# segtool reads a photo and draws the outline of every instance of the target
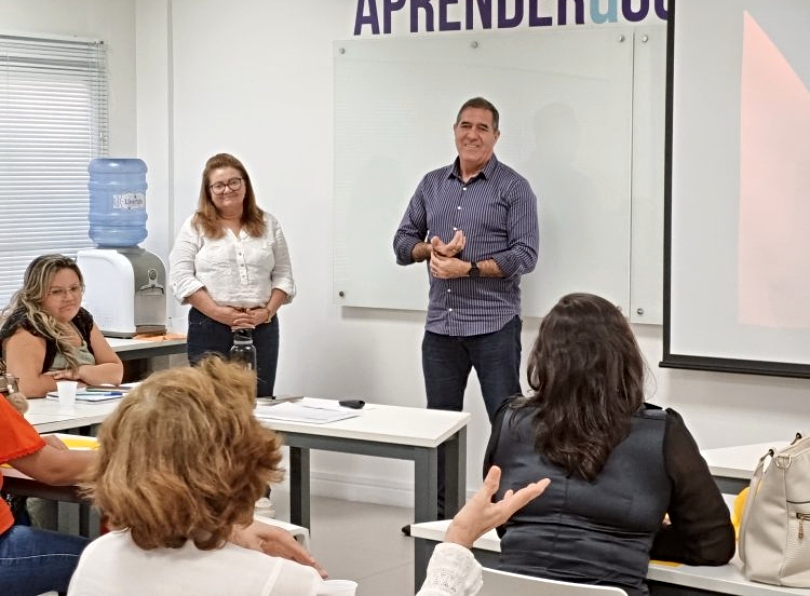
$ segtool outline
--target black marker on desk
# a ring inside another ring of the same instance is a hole
[[[362,409],[366,403],[362,400],[341,400],[338,402],[340,406],[353,409]]]

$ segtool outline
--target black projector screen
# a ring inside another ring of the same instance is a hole
[[[669,0],[667,73],[664,340],[662,366],[810,378],[810,0]]]

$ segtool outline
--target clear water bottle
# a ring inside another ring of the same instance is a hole
[[[133,158],[119,159],[98,158],[91,160],[88,168],[89,176],[88,186],[90,199],[89,220],[89,237],[100,247],[135,247],[147,237],[146,223],[147,219],[145,194],[148,187],[146,180],[147,166],[142,160]]]
[[[240,363],[250,370],[255,371],[257,366],[256,351],[253,341],[252,333],[252,329],[248,328],[240,328],[233,331],[233,344],[230,350],[229,360]]]

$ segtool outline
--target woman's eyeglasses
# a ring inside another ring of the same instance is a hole
[[[69,296],[81,296],[85,288],[81,285],[75,285],[67,288],[55,287],[48,290],[48,297],[52,298],[65,299]]]
[[[223,194],[226,190],[226,188],[232,191],[237,191],[241,188],[242,184],[242,178],[238,177],[235,177],[228,180],[227,183],[222,182],[218,182],[210,186],[209,187],[213,194],[218,195]]]

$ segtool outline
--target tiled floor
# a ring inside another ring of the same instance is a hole
[[[313,554],[334,579],[349,579],[359,582],[357,596],[414,596],[413,571],[413,539],[402,535],[399,528],[412,520],[413,509],[378,505],[320,497],[314,497],[312,501],[312,524],[311,537]],[[289,511],[287,494],[275,489],[272,496],[277,518],[287,520]]]

